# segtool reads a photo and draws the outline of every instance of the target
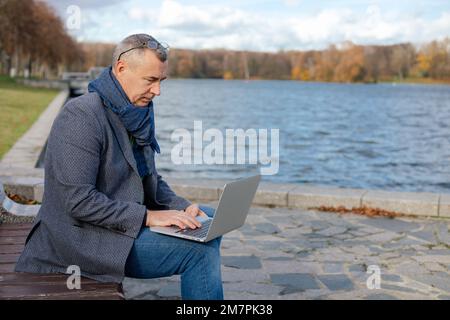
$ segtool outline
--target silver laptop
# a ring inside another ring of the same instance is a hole
[[[251,177],[242,179],[225,184],[224,189],[221,195],[218,206],[215,212],[214,218],[204,217],[196,217],[202,224],[201,228],[192,229],[188,228],[182,229],[176,226],[166,227],[150,227],[151,231],[177,237],[203,242],[207,242],[213,239],[238,228],[244,224],[259,183],[261,176],[257,175]]]

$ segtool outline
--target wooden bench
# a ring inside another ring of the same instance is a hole
[[[18,273],[14,272],[14,268],[19,256],[23,249],[26,237],[32,225],[31,223],[23,223],[19,224],[0,224],[0,299],[59,299],[67,300],[91,299],[114,300],[120,300],[124,299],[121,285],[113,283],[103,283],[83,277],[81,279],[81,289],[75,289],[71,290],[67,288],[67,283],[68,275],[60,274],[44,274]]]
[[[68,289],[67,282],[69,275],[61,274],[44,274],[18,273],[14,272],[15,265],[23,249],[26,238],[32,226],[32,223],[0,223],[0,299],[65,299],[72,300],[87,299],[120,300],[124,299],[124,297],[121,284],[109,283],[103,283],[93,280],[87,278],[81,277],[81,289]],[[30,205],[30,206],[18,204],[7,197],[4,191],[2,183],[0,181],[0,207],[8,208],[13,217],[19,217],[30,213],[35,216],[39,207],[38,205]]]

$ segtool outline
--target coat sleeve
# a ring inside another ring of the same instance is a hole
[[[74,218],[87,223],[107,228],[130,237],[136,238],[146,215],[146,207],[136,202],[114,200],[96,189],[96,182],[103,150],[105,146],[104,132],[100,123],[94,112],[77,104],[69,102],[62,110],[54,122],[47,146],[46,165],[46,173],[54,175],[57,187],[49,192],[55,192],[63,201],[65,212]]]
[[[156,200],[160,203],[165,205],[171,210],[183,210],[187,208],[191,203],[191,202],[175,194],[175,193],[163,179],[161,175],[157,174],[157,187]]]

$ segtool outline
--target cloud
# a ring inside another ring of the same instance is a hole
[[[213,32],[219,35],[241,29],[251,25],[248,21],[253,21],[253,17],[247,14],[242,11],[224,6],[206,6],[201,8],[194,6],[186,6],[171,0],[165,0],[162,4],[158,17],[158,27],[189,32],[199,32],[205,35],[209,35]]]
[[[329,9],[321,11],[316,16],[289,19],[286,26],[290,25],[294,32],[297,45],[310,48],[323,47],[331,43],[343,42],[349,40],[361,44],[389,44],[401,42],[424,42],[443,37],[450,36],[450,12],[443,12],[440,17],[432,21],[425,20],[418,15],[404,15],[391,12],[383,12],[378,6],[369,6],[365,12],[361,14],[350,9]]]
[[[301,2],[301,0],[282,0],[281,2],[285,5],[289,7],[293,7],[298,6]]]
[[[109,7],[104,10],[87,10],[83,32],[85,39],[109,41],[118,41],[127,35],[137,31],[150,33],[175,48],[223,48],[241,50],[275,51],[281,49],[321,49],[332,43],[337,43],[349,40],[359,44],[388,44],[402,42],[424,42],[450,36],[450,8],[433,17],[425,18],[422,14],[408,10],[383,9],[376,5],[369,5],[362,10],[352,6],[309,11],[302,8],[302,2],[298,8],[291,7],[299,2],[295,0],[281,0],[287,5],[292,6],[278,12],[271,12],[245,9],[234,7],[226,3],[216,2],[200,5],[185,4],[175,0],[164,0],[159,7],[135,0],[132,4],[123,2],[115,7]],[[97,6],[106,3],[105,1],[95,1]]]
[[[121,2],[120,0],[42,0],[45,2],[56,8],[61,8],[63,9],[69,7],[67,6],[75,5],[79,6],[81,8],[99,8],[109,6]]]

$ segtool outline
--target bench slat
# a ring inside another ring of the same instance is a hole
[[[15,244],[3,244],[1,245],[0,246],[0,252],[3,253],[9,253],[7,254],[14,253],[21,253],[24,247],[24,245],[20,244],[21,245]]]
[[[0,264],[11,263],[16,263],[20,255],[21,254],[17,253],[15,254],[0,254]]]
[[[50,284],[65,285],[69,275],[61,274],[45,274],[23,273],[6,273],[0,276],[0,285],[12,285],[35,284],[46,284],[44,283]],[[80,278],[81,285],[86,284],[101,283],[95,280],[83,277]]]
[[[112,297],[118,294],[118,287],[110,284],[92,283],[82,285],[81,290],[69,290],[65,284],[63,285],[59,284],[55,285],[45,283],[41,284],[37,283],[32,285],[26,285],[0,286],[0,299],[16,298],[24,298],[43,297],[52,299],[53,297],[78,299],[79,296],[110,296]]]
[[[17,237],[26,237],[28,234],[30,230],[20,229],[4,229],[0,230],[0,236],[4,237],[8,236]]]
[[[0,264],[0,274],[7,273],[8,273],[14,272],[15,265],[15,261],[14,263],[10,263]]]
[[[5,224],[0,224],[0,232],[2,232],[4,230],[24,230],[28,232],[31,229],[32,223],[3,223]]]
[[[1,236],[0,239],[0,245],[9,244],[17,244],[24,245],[25,243],[25,237],[7,237]]]

